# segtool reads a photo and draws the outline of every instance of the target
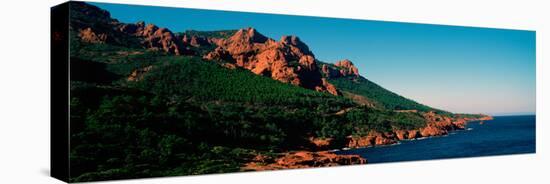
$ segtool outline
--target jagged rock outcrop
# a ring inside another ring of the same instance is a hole
[[[300,151],[295,152],[289,152],[275,158],[263,155],[259,155],[254,158],[251,162],[246,164],[242,169],[245,170],[273,170],[293,168],[300,168],[321,167],[334,166],[345,165],[366,164],[367,160],[363,158],[358,155],[338,155],[330,152],[324,151],[318,152]]]
[[[424,117],[427,121],[428,122],[426,127],[422,128],[419,130],[420,134],[424,137],[433,136],[446,135],[450,131],[460,129],[464,129],[466,124],[466,122],[463,118],[455,119],[447,116],[436,114],[435,112],[431,111],[423,114]]]
[[[141,42],[144,47],[150,49],[157,50],[161,50],[165,52],[170,53],[177,55],[191,54],[192,52],[185,48],[185,44],[182,40],[178,39],[169,29],[165,28],[160,28],[155,25],[151,24],[145,25],[144,21],[140,21],[135,24],[120,24],[117,29],[125,33],[141,38]]]
[[[208,46],[212,44],[212,41],[205,37],[192,35],[194,36],[188,36],[187,34],[183,34],[183,36],[181,36],[181,39],[184,45],[188,45],[192,47],[201,47]]]
[[[96,33],[90,28],[80,29],[78,36],[80,37],[83,42],[92,43],[105,43],[107,40],[107,35],[103,33]]]
[[[346,59],[339,61],[334,65],[341,68],[340,70],[340,74],[344,76],[347,76],[352,75],[359,76],[358,68],[354,66],[352,62],[350,60]]]
[[[203,58],[209,60],[221,60],[225,61],[229,64],[233,66],[236,66],[236,62],[233,56],[230,52],[226,50],[221,47],[217,47],[211,52],[204,56]]]
[[[217,45],[215,49],[202,57],[208,60],[221,60],[225,62],[221,65],[232,69],[238,67],[247,69],[256,74],[266,76],[279,81],[318,91],[330,93],[336,95],[342,95],[335,87],[323,78],[318,68],[316,60],[313,54],[305,43],[295,36],[283,36],[280,41],[276,41],[261,34],[252,28],[242,29],[236,32],[230,38],[209,38],[193,35],[176,35],[167,28],[160,28],[152,24],[146,24],[142,21],[132,24],[121,23],[111,18],[109,13],[94,6],[84,3],[76,2],[75,7],[80,10],[75,10],[71,23],[72,29],[76,30],[82,41],[92,43],[104,43],[126,45],[136,44],[147,49],[158,50],[177,55],[196,55],[190,47],[197,47]]]
[[[321,87],[318,88],[316,87],[317,92],[318,91],[323,91],[325,90],[330,93],[334,95],[341,95],[341,92],[339,91],[338,90],[333,84],[329,83],[327,79],[326,78],[322,78],[322,85],[324,88],[324,89]]]
[[[395,134],[398,140],[403,140],[408,138],[408,132],[404,130],[399,130],[395,131]]]
[[[171,31],[166,28],[160,28],[152,24],[145,25],[145,23],[141,21],[134,24],[128,24],[122,23],[115,19],[111,18],[110,13],[97,7],[81,2],[73,2],[71,5],[71,29],[77,32],[79,38],[80,37],[83,42],[94,43],[107,43],[117,45],[121,45],[133,47],[135,46],[155,50],[159,50],[176,55],[191,54],[183,42],[174,35]]]
[[[375,131],[371,131],[367,136],[351,136],[347,137],[347,143],[346,147],[355,148],[373,146],[380,145],[384,145],[398,143],[395,139],[396,136],[394,132],[391,132],[383,133]]]
[[[109,12],[83,2],[72,2],[70,10],[70,21],[69,28],[71,33],[80,38],[83,42],[92,43],[121,43],[127,40],[128,35],[122,34],[114,28],[120,24],[116,19],[111,18]]]
[[[214,50],[203,57],[208,60],[219,60],[233,64],[233,65],[247,69],[258,75],[266,76],[285,83],[289,83],[306,88],[324,92],[328,92],[335,95],[340,95],[339,91],[331,84],[323,78],[318,69],[317,63],[313,53],[309,50],[308,46],[295,36],[283,36],[280,41],[276,41],[261,34],[253,28],[249,28],[239,30],[232,36],[227,39],[219,39],[214,42],[219,46]]]
[[[323,64],[321,70],[324,76],[328,78],[334,78],[351,76],[354,77],[359,77],[360,75],[358,69],[350,60],[346,59],[334,63],[336,64],[332,65],[328,64]]]
[[[413,139],[421,137],[421,135],[418,130],[396,130],[394,132],[396,136],[397,140],[402,140]]]

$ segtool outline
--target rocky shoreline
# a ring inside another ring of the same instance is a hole
[[[366,136],[349,136],[346,147],[349,148],[358,148],[374,146],[387,145],[394,144],[402,140],[409,140],[421,138],[426,137],[430,137],[446,135],[451,131],[458,130],[463,130],[468,122],[473,121],[477,121],[490,120],[494,119],[490,116],[484,116],[481,118],[453,118],[446,116],[437,114],[433,112],[429,112],[422,114],[427,121],[427,126],[418,129],[408,130],[394,130],[390,132],[378,132],[372,131]]]
[[[463,130],[468,122],[475,121],[481,121],[492,120],[493,117],[486,115],[480,118],[452,118],[444,115],[440,115],[433,112],[428,112],[423,114],[423,115],[427,122],[426,126],[418,129],[406,130],[393,130],[389,132],[370,131],[367,136],[348,136],[346,139],[345,145],[334,145],[332,141],[333,139],[327,138],[329,139],[312,138],[311,142],[320,148],[359,148],[395,144],[403,140],[411,140],[426,137],[430,137],[447,135],[450,132],[456,130]]]
[[[301,168],[324,167],[347,165],[366,164],[367,160],[363,158],[358,155],[338,155],[334,153],[327,151],[320,151],[316,152],[306,151],[297,151],[293,152],[283,153],[276,156],[258,155],[250,162],[246,164],[242,169],[244,171],[258,171],[269,170],[290,169]]]
[[[345,165],[366,164],[368,160],[357,155],[338,155],[328,150],[351,149],[397,144],[401,140],[412,140],[422,138],[441,136],[449,134],[449,132],[457,130],[464,130],[467,123],[473,121],[486,121],[494,118],[486,114],[479,118],[453,118],[446,116],[437,114],[433,112],[428,112],[423,114],[427,122],[426,126],[418,129],[408,130],[394,130],[390,132],[381,132],[373,131],[369,132],[367,136],[348,136],[344,144],[335,142],[333,138],[310,138],[310,142],[315,145],[314,149],[319,151],[297,151],[284,153],[273,156],[258,155],[250,162],[245,165],[242,169],[247,171],[252,170],[258,171],[265,170],[273,170],[295,168],[302,168],[321,167]]]

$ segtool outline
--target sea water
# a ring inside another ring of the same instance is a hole
[[[400,144],[390,146],[372,147],[337,151],[336,154],[357,154],[367,159],[368,163],[378,163],[404,161],[422,160],[452,158],[484,156],[514,154],[535,153],[536,149],[536,137],[535,135],[536,119],[534,115],[527,115],[523,116],[495,116],[494,120],[484,121],[482,125],[477,121],[469,122],[465,130],[453,131],[448,135],[417,140],[401,141]]]

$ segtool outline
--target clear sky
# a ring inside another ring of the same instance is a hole
[[[453,112],[476,113],[486,113],[494,115],[515,114],[535,114],[535,92],[535,31],[527,31],[463,27],[404,23],[295,16],[219,11],[111,4],[91,3],[110,12],[112,16],[122,22],[131,23],[143,20],[147,23],[153,23],[160,27],[166,27],[174,32],[182,32],[186,30],[221,30],[254,27],[262,34],[277,40],[284,35],[296,35],[309,46],[319,61],[332,62],[343,59],[350,59],[359,69],[361,75],[396,93],[424,104]]]

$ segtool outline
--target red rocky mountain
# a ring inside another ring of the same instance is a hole
[[[191,36],[184,34],[177,35],[168,29],[159,27],[155,25],[138,22],[134,24],[127,24],[111,18],[109,13],[94,6],[90,6],[84,3],[74,2],[78,10],[72,13],[71,28],[83,42],[96,43],[104,43],[127,46],[132,44],[153,50],[157,50],[177,55],[199,55],[190,48],[213,45],[215,48],[203,56],[204,59],[222,61],[221,65],[231,68],[239,67],[247,69],[256,74],[268,77],[283,82],[322,92],[326,92],[336,95],[340,95],[339,91],[323,77],[319,69],[314,55],[305,43],[295,36],[283,36],[280,40],[276,41],[261,34],[253,28],[242,29],[227,38],[209,38],[198,36]]]
[[[331,78],[345,77],[350,76],[357,77],[361,76],[359,74],[358,68],[350,61],[351,60],[345,59],[335,63],[334,65],[330,64],[323,64],[322,67],[322,72],[326,77]]]
[[[151,24],[146,25],[143,21],[132,24],[122,23],[115,19],[111,18],[110,13],[97,7],[80,2],[73,2],[71,10],[71,19],[70,28],[83,42],[94,43],[106,43],[115,45],[130,46],[139,46],[153,50],[158,50],[177,55],[183,55],[194,54],[188,47],[192,46],[188,43],[184,42],[180,36],[176,36],[173,32],[166,28],[161,28]]]
[[[147,24],[146,26],[144,22],[139,22],[135,24],[121,24],[117,27],[119,31],[135,36],[142,39],[142,43],[144,47],[156,50],[162,50],[166,52],[171,53],[178,55],[182,55],[190,52],[184,46],[183,42],[174,35],[171,31],[166,28],[160,28],[155,25],[151,24]]]
[[[322,92],[327,92],[334,95],[341,95],[340,91],[326,79],[350,76],[359,76],[358,70],[350,60],[345,59],[332,64],[322,64],[321,69],[314,55],[307,45],[295,36],[282,36],[279,41],[266,37],[253,28],[241,29],[224,38],[181,34],[174,34],[171,30],[142,22],[126,24],[110,17],[110,13],[93,6],[76,2],[75,5],[79,11],[72,12],[71,28],[83,42],[96,43],[104,43],[118,45],[132,45],[177,55],[201,55],[192,49],[205,46],[212,48],[202,56],[204,59],[220,61],[223,66],[230,68],[240,67],[249,70],[255,74],[265,76],[283,82]]]
[[[291,84],[318,91],[328,92],[334,95],[340,95],[339,91],[323,77],[319,71],[315,57],[306,44],[301,41],[297,36],[283,36],[278,42],[261,34],[253,28],[247,28],[241,29],[227,39],[218,39],[215,43],[218,47],[211,52],[205,55],[203,59],[212,60],[220,60],[226,62],[229,67],[241,67],[249,70],[258,75],[263,75],[282,82]]]

